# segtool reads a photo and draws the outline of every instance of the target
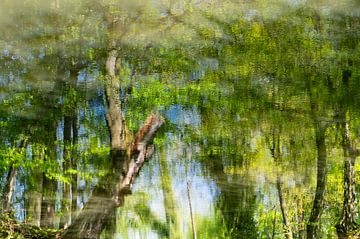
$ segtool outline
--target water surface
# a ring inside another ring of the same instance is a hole
[[[88,237],[113,238],[335,238],[350,238],[358,233],[358,168],[360,121],[360,86],[359,6],[356,1],[268,1],[264,3],[252,1],[128,1],[68,0],[38,1],[1,1],[0,6],[0,170],[1,207],[5,210],[13,210],[17,221],[43,227],[77,231],[76,223],[80,223],[83,214],[94,232]],[[127,169],[126,155],[114,155],[138,130],[151,112],[163,115],[165,123],[153,139],[154,152],[141,169],[130,189],[114,202],[116,185],[123,180]]]

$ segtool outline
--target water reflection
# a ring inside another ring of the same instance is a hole
[[[4,1],[0,3],[0,93],[0,165],[1,213],[13,210],[17,221],[45,228],[58,228],[63,238],[332,238],[355,238],[359,235],[356,178],[356,159],[359,155],[359,36],[358,3],[351,1],[318,3],[297,1],[264,3],[252,2],[197,1],[193,2],[155,1],[126,1],[68,0],[41,1]],[[162,118],[150,112],[160,112],[166,124],[160,129]]]

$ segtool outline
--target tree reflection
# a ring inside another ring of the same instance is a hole
[[[358,236],[356,180],[356,159],[359,155],[359,45],[359,18],[352,8],[359,7],[354,1],[347,1],[335,8],[329,3],[297,3],[210,1],[156,1],[38,0],[34,1],[1,1],[0,6],[0,48],[0,169],[2,212],[18,208],[18,219],[36,226],[64,228],[64,238],[99,237],[105,227],[106,237],[112,237],[118,229],[114,210],[121,205],[144,161],[150,154],[151,148],[135,140],[145,136],[133,135],[151,111],[160,111],[167,116],[166,133],[159,138],[159,185],[151,185],[162,189],[165,214],[164,221],[146,203],[134,203],[133,213],[144,217],[142,228],[149,228],[160,238],[180,238],[191,234],[189,221],[183,230],[181,222],[185,217],[178,209],[177,189],[171,185],[178,180],[168,163],[167,151],[176,150],[171,141],[175,134],[186,144],[201,169],[201,177],[208,178],[215,192],[208,203],[214,205],[209,217],[193,214],[193,237],[253,238],[262,237],[310,238]],[[179,122],[182,113],[188,122]],[[157,125],[162,119],[158,119],[148,125]]]

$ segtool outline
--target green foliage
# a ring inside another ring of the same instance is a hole
[[[354,145],[358,148],[360,95],[359,78],[359,17],[351,11],[352,1],[347,1],[346,7],[334,9],[327,3],[319,3],[318,7],[310,3],[299,4],[276,1],[262,2],[206,1],[202,3],[155,1],[59,1],[59,8],[47,0],[33,1],[1,1],[0,6],[1,37],[0,46],[4,51],[0,53],[0,170],[4,175],[10,167],[22,168],[21,181],[29,187],[36,185],[38,175],[44,174],[49,179],[70,184],[76,175],[85,181],[88,192],[94,179],[107,175],[110,150],[105,116],[107,104],[103,86],[108,78],[105,67],[110,41],[115,40],[118,57],[116,73],[121,85],[122,110],[129,130],[135,133],[150,112],[167,112],[177,106],[185,111],[191,109],[200,123],[176,123],[167,118],[166,132],[155,139],[156,145],[180,148],[179,144],[170,142],[172,134],[180,135],[183,143],[197,147],[194,157],[216,185],[218,192],[215,200],[216,214],[213,218],[200,218],[197,232],[199,238],[237,238],[243,236],[271,237],[274,229],[276,236],[283,235],[284,229],[280,208],[267,203],[279,201],[275,184],[278,175],[282,176],[285,200],[288,204],[288,212],[292,227],[305,227],[311,210],[314,191],[316,187],[316,131],[324,125],[328,159],[326,206],[321,223],[321,237],[335,237],[335,224],[342,206],[343,162],[342,136],[338,129],[340,109],[345,111]],[[157,218],[145,201],[131,206],[129,223],[135,228],[156,231],[161,238],[173,232]],[[65,117],[71,118],[70,137],[65,139]],[[269,185],[263,185],[252,175],[261,175]],[[279,146],[279,155],[273,156],[275,144]],[[26,148],[18,145],[24,138],[27,142]]]

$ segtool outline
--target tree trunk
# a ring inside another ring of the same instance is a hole
[[[154,115],[150,115],[144,125],[139,131],[135,137],[133,144],[129,148],[130,154],[125,153],[125,151],[117,151],[125,154],[111,154],[111,163],[109,167],[109,173],[100,180],[98,184],[94,189],[90,198],[78,216],[68,228],[64,232],[62,238],[66,239],[73,238],[99,238],[100,235],[106,224],[109,217],[115,208],[123,204],[125,195],[131,192],[131,187],[145,161],[152,155],[148,150],[151,144],[151,142],[156,132],[161,126],[163,124],[163,120],[160,116]]]
[[[277,176],[276,185],[278,193],[280,207],[282,215],[285,230],[285,234],[287,239],[291,239],[293,238],[293,234],[291,225],[290,220],[288,215],[286,203],[282,187],[283,182],[282,181],[279,169],[280,165],[281,156],[280,145],[280,130],[278,126],[275,130],[274,126],[272,129],[272,145],[270,149],[276,168],[276,174]]]
[[[70,169],[71,167],[71,141],[72,121],[72,117],[70,116],[65,115],[64,118],[64,132],[63,141],[64,145],[63,156],[63,173],[66,174],[66,171]],[[61,216],[59,228],[65,228],[69,225],[71,218],[71,197],[70,193],[71,189],[71,184],[69,184],[63,183],[63,195],[61,207],[62,216]]]
[[[1,202],[2,206],[2,211],[6,212],[11,210],[11,205],[12,197],[15,191],[16,182],[16,178],[18,173],[18,168],[13,166],[11,166],[6,180],[6,184],[4,188]]]
[[[355,160],[358,154],[357,150],[355,148],[351,139],[349,126],[346,117],[346,113],[344,109],[340,109],[341,127],[342,143],[344,158],[344,179],[343,184],[344,194],[343,205],[340,219],[336,226],[338,234],[340,238],[352,238],[349,236],[359,235],[358,229],[359,229],[355,219],[355,209],[356,193],[355,187],[356,183],[355,178]]]
[[[40,169],[36,168],[31,173],[31,178],[30,182],[34,182],[34,184],[28,184],[26,196],[28,199],[26,209],[26,222],[31,225],[40,226],[41,216],[42,193],[43,189],[43,174]],[[44,157],[42,151],[43,153],[43,145],[37,146],[32,145],[31,147],[32,155],[32,159],[34,162],[38,161],[42,161]]]
[[[117,57],[117,49],[109,49],[108,56],[106,62],[106,75],[105,86],[107,105],[107,111],[106,118],[110,135],[111,145],[111,149],[116,151],[119,150],[126,150],[127,142],[127,134],[125,128],[125,124],[121,109],[120,90],[120,81],[115,72]],[[115,47],[115,43],[113,43],[113,47]]]
[[[320,100],[317,91],[313,91],[313,83],[319,84],[321,82],[313,80],[312,74],[307,75],[307,72],[305,75],[306,79],[306,83],[309,96],[310,106],[310,111],[313,122],[315,133],[317,153],[317,182],[313,204],[310,216],[306,226],[306,233],[307,239],[314,239],[318,238],[318,234],[320,226],[320,221],[322,213],[324,208],[325,194],[326,183],[327,173],[327,152],[325,140],[325,134],[328,124],[322,119],[326,117],[326,105],[320,105]],[[310,71],[312,69],[306,69],[306,71]]]
[[[42,227],[53,228],[55,225],[55,212],[56,192],[57,186],[56,182],[52,179],[48,178],[44,171],[43,176],[43,190],[42,194],[41,215],[40,226]],[[56,160],[57,156],[56,149],[56,142],[57,136],[56,138],[57,123],[54,116],[52,116],[52,120],[49,120],[48,125],[48,141],[46,145],[46,153],[47,157],[42,160]]]
[[[318,238],[318,234],[322,212],[324,208],[326,180],[327,172],[327,160],[325,140],[325,127],[321,126],[319,122],[315,120],[316,135],[317,157],[317,183],[313,205],[311,213],[307,226],[307,239],[314,239]]]
[[[78,105],[75,101],[75,104],[72,110],[72,123],[71,127],[72,129],[72,137],[71,160],[71,166],[70,164],[71,169],[75,170],[75,172],[77,171],[78,149],[78,138],[79,132],[78,134],[79,129],[78,118]],[[76,216],[77,204],[77,179],[78,175],[77,174],[75,175],[71,174],[70,177],[71,181],[70,190],[70,197],[71,203],[70,201],[71,206],[70,210],[70,224],[72,219]],[[71,84],[71,85],[75,90],[77,87],[77,78],[79,70],[80,69],[76,68],[70,70]]]
[[[13,195],[15,191],[16,183],[16,178],[18,173],[18,169],[15,165],[11,165],[8,173],[5,186],[3,190],[2,196],[0,200],[0,205],[2,206],[2,210],[0,210],[0,212],[3,211],[3,212],[12,210],[11,209],[11,203]],[[18,146],[18,150],[20,151],[24,149],[26,144],[25,140],[22,140]]]
[[[164,152],[163,154],[161,154],[159,159],[160,163],[161,185],[163,193],[164,201],[165,214],[166,220],[166,224],[168,228],[169,234],[170,237],[174,237],[176,235],[175,230],[177,226],[177,218],[173,192],[172,187],[172,182],[171,178],[166,159],[166,156]]]
[[[26,222],[31,225],[38,226],[40,226],[41,216],[42,195],[42,183],[43,185],[42,178],[42,174],[39,178],[39,174],[36,178],[37,186],[36,190],[31,190],[28,195],[28,205],[26,209]]]
[[[43,178],[43,189],[41,207],[41,214],[40,225],[41,227],[52,228],[55,226],[55,203],[56,199],[55,198],[56,186],[56,182],[51,179],[47,178],[44,173]]]
[[[293,238],[293,234],[289,218],[287,211],[286,201],[285,200],[282,187],[282,182],[281,177],[278,173],[276,184],[278,192],[280,207],[282,214],[285,230],[286,237],[287,239],[291,239]]]

